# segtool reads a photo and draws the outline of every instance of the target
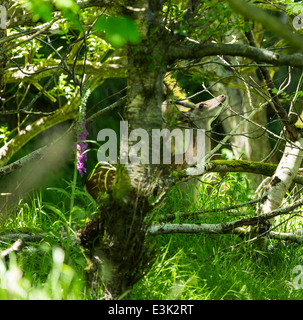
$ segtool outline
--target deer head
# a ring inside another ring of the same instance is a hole
[[[192,122],[196,127],[200,129],[204,129],[208,132],[211,128],[211,123],[217,118],[221,111],[223,107],[222,103],[225,101],[226,97],[224,94],[219,96],[212,99],[195,104],[188,102],[177,101],[176,104],[183,106],[191,110],[183,112],[181,113]]]

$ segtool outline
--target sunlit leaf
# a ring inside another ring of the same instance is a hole
[[[29,0],[26,5],[28,5],[29,9],[33,14],[33,21],[37,21],[37,20],[41,19],[46,22],[50,21],[52,18],[52,11],[51,2],[49,1],[33,0]]]
[[[72,0],[55,0],[54,3],[57,8],[63,10],[68,9],[75,13],[78,13],[79,9],[78,5]]]
[[[134,43],[138,43],[140,40],[140,36],[135,24],[131,19],[125,17],[121,17],[101,16],[96,23],[94,27],[98,32],[104,33],[105,38],[111,45],[115,47],[119,47],[123,45],[128,42]]]
[[[63,16],[69,20],[76,29],[81,30],[83,29],[82,26],[81,22],[79,20],[77,15],[79,11],[79,7],[75,2],[74,0],[55,0],[54,3],[57,8],[62,11]]]

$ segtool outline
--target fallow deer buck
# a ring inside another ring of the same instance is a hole
[[[189,125],[199,129],[205,129],[205,154],[211,151],[211,143],[210,134],[212,122],[217,118],[223,107],[222,103],[226,100],[225,95],[221,95],[212,99],[195,104],[189,102],[177,101],[175,103],[189,109],[188,111],[180,111],[183,118],[188,119]],[[91,173],[86,182],[86,189],[91,196],[98,202],[99,196],[110,190],[115,176],[115,166],[100,166]],[[195,152],[195,135],[191,135],[191,139],[193,139],[193,148],[191,148],[191,152]],[[197,179],[194,179],[193,185],[197,183]]]

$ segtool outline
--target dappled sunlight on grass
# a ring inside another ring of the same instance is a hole
[[[157,237],[157,258],[152,268],[135,286],[131,295],[131,299],[170,299],[193,300],[224,299],[303,299],[303,290],[295,290],[293,283],[294,275],[293,270],[295,266],[303,264],[303,249],[297,244],[270,240],[270,250],[261,252],[251,243],[241,244],[244,240],[235,235],[197,234],[170,234]],[[44,202],[42,194],[37,194],[26,201],[20,201],[13,215],[7,220],[1,234],[21,232],[31,234],[44,233],[44,239],[41,243],[29,242],[16,256],[12,254],[8,262],[0,261],[0,299],[104,299],[103,291],[91,293],[90,289],[84,286],[84,272],[86,261],[83,253],[75,238],[66,236],[68,229],[73,236],[79,226],[83,225],[96,209],[88,197],[76,188],[75,207],[70,216],[69,202],[63,189],[51,189],[47,192],[56,193],[57,204]],[[218,223],[255,215],[256,210],[255,206],[236,208],[228,211],[204,211],[223,208],[234,204],[246,202],[254,198],[244,175],[228,174],[213,189],[205,184],[200,186],[198,199],[195,203],[188,194],[182,194],[182,190],[175,188],[171,191],[168,198],[156,213],[156,220],[168,216],[171,223]],[[276,219],[277,231],[290,232],[302,227],[302,219],[299,215],[290,219],[291,215],[283,215]],[[9,240],[1,241],[1,251],[11,245]],[[294,200],[290,198],[285,200],[285,206]],[[188,213],[181,217],[179,212]],[[68,184],[65,190],[70,190]]]

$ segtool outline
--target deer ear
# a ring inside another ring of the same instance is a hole
[[[200,103],[198,107],[200,108],[198,109],[202,109],[206,106],[205,105],[204,103]]]

